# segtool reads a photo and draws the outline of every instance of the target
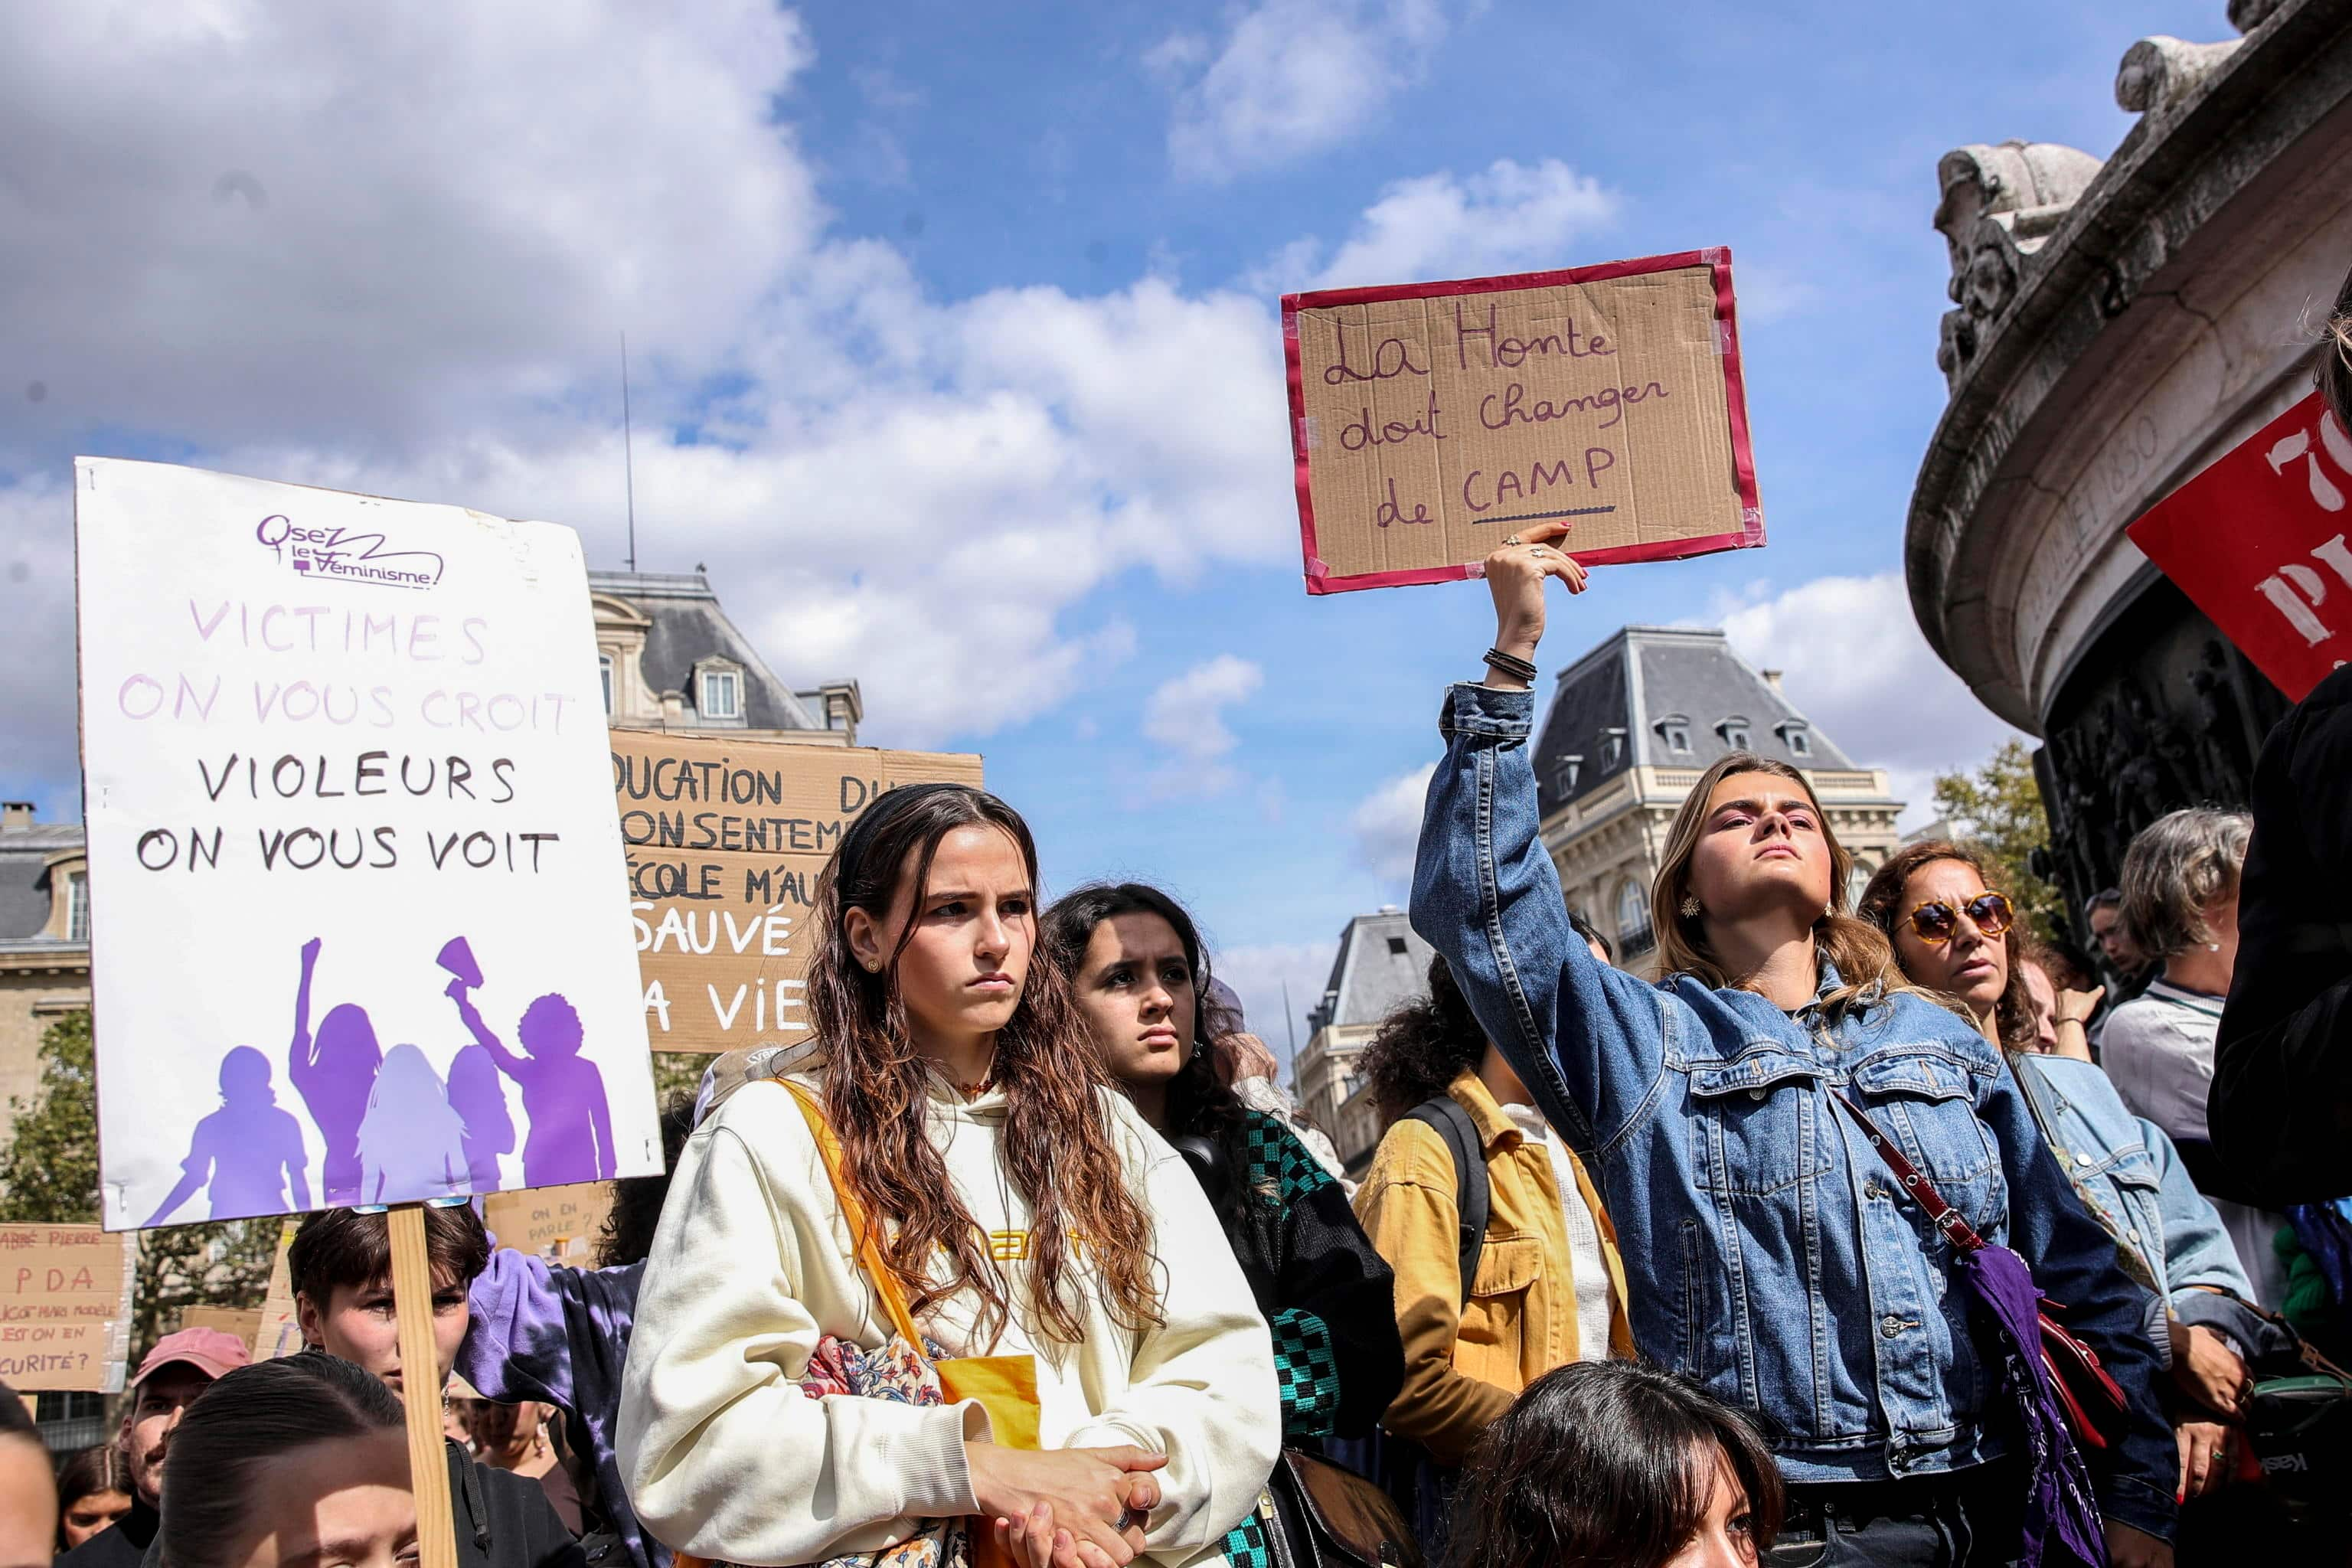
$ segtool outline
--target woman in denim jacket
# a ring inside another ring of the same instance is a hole
[[[2197,1188],[2163,1130],[2129,1113],[2105,1073],[2087,1058],[2059,1056],[2054,988],[2022,947],[2007,894],[1987,883],[1988,864],[1965,846],[1929,840],[1904,847],[1879,868],[1862,895],[1857,912],[1889,935],[1898,963],[1910,982],[1959,1002],[2006,1052],[2038,1126],[2082,1200],[2115,1239],[2123,1270],[2144,1289],[2145,1331],[2172,1384],[2171,1417],[2180,1450],[2180,1492],[2191,1499],[2212,1495],[2233,1477],[2232,1429],[2251,1388],[2244,1358],[2253,1350],[2273,1347],[2278,1333],[2246,1307],[2254,1290],[2213,1205]],[[2036,980],[2050,998],[2036,998]]]
[[[1497,609],[1496,666],[1483,684],[1451,688],[1440,724],[1448,746],[1430,786],[1412,893],[1412,923],[1451,963],[1483,1025],[1559,1131],[1599,1173],[1621,1237],[1638,1348],[1760,1419],[1791,1489],[1791,1520],[1773,1561],[1803,1563],[2010,1563],[2018,1556],[2024,1458],[2003,1465],[2011,1420],[1997,1366],[1979,1354],[1948,1243],[1897,1185],[1834,1098],[1850,1096],[1987,1238],[2018,1250],[2128,1394],[2131,1430],[2096,1479],[2112,1563],[2168,1565],[2178,1472],[2176,1448],[2151,1392],[2156,1365],[2137,1291],[2118,1270],[2115,1245],[2074,1196],[1996,1048],[1964,1020],[1903,986],[1883,935],[1840,912],[1850,867],[1797,770],[1737,755],[1709,768],[1675,821],[1654,896],[1669,979],[1654,986],[1596,962],[1570,928],[1556,869],[1542,845],[1528,744],[1534,704],[1524,672],[1543,632],[1547,576],[1581,591],[1583,571],[1549,544],[1566,531],[1545,524],[1496,551],[1484,568]]]

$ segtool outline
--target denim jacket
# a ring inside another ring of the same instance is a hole
[[[2054,1155],[2119,1244],[2136,1249],[2163,1296],[2151,1301],[2150,1334],[2163,1365],[2169,1364],[2169,1339],[2164,1329],[2165,1313],[2227,1335],[2242,1355],[2267,1347],[2276,1333],[2242,1304],[2254,1299],[2254,1289],[2210,1201],[2198,1190],[2167,1134],[2153,1123],[2131,1114],[2102,1068],[2079,1059],[2039,1055],[2015,1058],[2015,1070]]]
[[[1450,689],[1440,722],[1448,748],[1430,784],[1412,898],[1412,923],[1448,962],[1483,1026],[1562,1133],[1597,1172],[1620,1236],[1637,1346],[1759,1418],[1787,1479],[1801,1483],[1881,1479],[1954,1471],[2003,1454],[2005,1394],[1969,1331],[1967,1289],[1954,1278],[1949,1245],[1896,1184],[1832,1096],[1851,1096],[1988,1239],[2012,1247],[2127,1393],[2130,1433],[2095,1479],[2107,1517],[2170,1538],[2179,1452],[2155,1397],[2156,1352],[2145,1334],[2145,1292],[2122,1274],[2112,1238],[2084,1208],[2042,1139],[1999,1051],[1953,1013],[1906,993],[1828,1018],[1816,1004],[1790,1016],[1761,995],[1675,976],[1655,986],[1597,962],[1570,927],[1557,871],[1542,845],[1528,742],[1534,695],[1462,684]]]

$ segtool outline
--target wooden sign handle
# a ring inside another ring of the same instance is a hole
[[[457,1568],[456,1529],[448,1478],[436,1349],[433,1331],[434,1291],[422,1205],[394,1205],[387,1213],[398,1345],[405,1391],[406,1428],[420,1548],[420,1568]]]

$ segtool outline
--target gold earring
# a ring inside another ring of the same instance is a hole
[[[1704,911],[1695,895],[1686,895],[1678,906],[1680,914],[1686,919],[1696,918]]]

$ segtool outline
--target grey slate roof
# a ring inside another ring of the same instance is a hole
[[[590,590],[625,600],[651,621],[640,663],[646,684],[654,692],[683,691],[688,710],[695,709],[700,696],[692,676],[696,663],[716,655],[744,668],[743,725],[750,730],[821,729],[824,726],[789,687],[776,678],[751,645],[722,610],[704,574],[591,572]]]
[[[1535,758],[1541,812],[1547,815],[1597,790],[1634,765],[1704,768],[1734,748],[1725,733],[1728,725],[1745,724],[1748,751],[1809,769],[1845,770],[1854,766],[1829,737],[1730,647],[1723,630],[1631,626],[1621,628],[1559,675],[1551,704],[1538,731]],[[1688,742],[1687,751],[1672,750],[1667,731],[1677,725]],[[1801,755],[1788,737],[1801,732],[1809,750]]]
[[[84,830],[79,823],[38,824],[0,831],[0,942],[19,942],[36,936],[48,923],[53,900],[44,868],[48,857],[60,851],[81,848]]]
[[[1309,1014],[1310,1028],[1376,1024],[1397,1005],[1425,994],[1432,948],[1412,931],[1405,913],[1389,906],[1376,913],[1354,917],[1343,931],[1323,998]]]

